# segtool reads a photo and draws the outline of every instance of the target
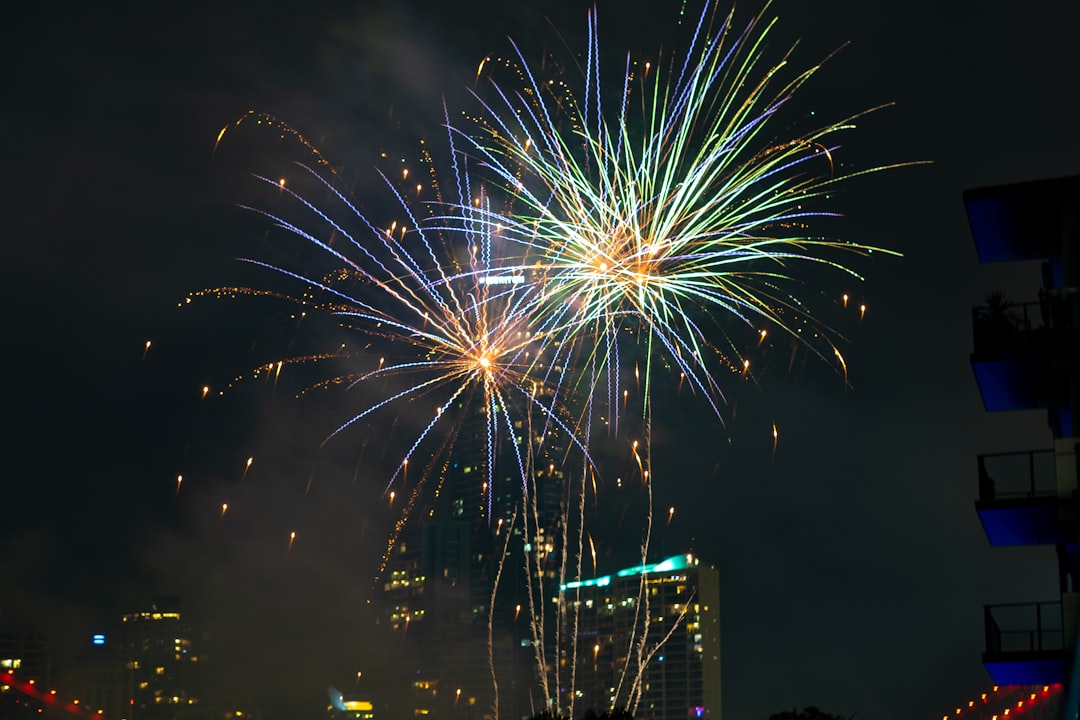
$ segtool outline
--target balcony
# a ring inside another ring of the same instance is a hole
[[[985,454],[978,457],[979,493],[976,510],[991,546],[1050,545],[1069,542],[1075,535],[1075,523],[1065,521],[1067,506],[1058,496],[1054,449],[1036,451]]]
[[[983,655],[983,663],[996,685],[1049,685],[1065,682],[1068,674],[1068,651],[1066,647],[1062,608],[1061,602],[985,605],[984,612],[986,640],[986,650]]]
[[[1080,176],[1075,176],[968,190],[963,193],[964,203],[980,262],[1049,260],[1055,277],[1055,286],[1062,286],[1062,252],[1066,236],[1077,232],[1077,210],[1080,199]]]
[[[1071,413],[1069,409],[1070,372],[1080,358],[1080,337],[1072,328],[1077,328],[1078,294],[1062,290],[1053,290],[1038,301],[1011,304],[1001,297],[987,305],[973,309],[972,314],[974,346],[971,361],[986,411],[1032,409],[1049,409],[1061,414],[1068,426],[1066,435],[1071,436]]]

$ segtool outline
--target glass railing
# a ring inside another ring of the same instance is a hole
[[[1035,301],[1031,302],[1000,304],[976,307],[972,311],[974,351],[978,354],[1020,351],[1034,347],[1041,343],[1049,328],[1049,307],[1046,302]]]
[[[1058,492],[1056,475],[1055,454],[1053,448],[1042,450],[984,454],[978,456],[979,500],[985,502],[1000,500],[1055,496]]]
[[[986,641],[987,654],[1032,653],[1064,650],[1064,634],[1061,602],[1041,602],[992,605],[984,606]]]
[[[1064,338],[1072,337],[1074,343],[1076,331],[1080,328],[1080,293],[1074,288],[1041,291],[1038,300],[1019,303],[1008,302],[1003,296],[999,301],[972,309],[974,348],[976,354],[1016,353],[1044,347],[1052,343],[1070,342]]]

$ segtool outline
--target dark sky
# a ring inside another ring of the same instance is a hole
[[[309,404],[240,397],[212,407],[199,403],[198,388],[248,370],[253,353],[248,337],[280,329],[280,320],[256,305],[209,304],[180,313],[176,305],[188,292],[251,277],[231,259],[258,250],[265,224],[235,208],[246,182],[235,161],[211,155],[218,131],[251,109],[278,115],[315,142],[328,157],[362,175],[380,148],[421,132],[438,139],[442,96],[455,103],[487,51],[505,51],[507,34],[533,49],[552,39],[548,16],[572,45],[581,40],[587,3],[367,2],[349,3],[60,3],[10,16],[5,24],[4,203],[0,272],[8,312],[2,359],[5,417],[0,514],[0,626],[38,626],[63,650],[156,593],[176,593],[219,641],[230,685],[270,706],[322,703],[322,688],[365,667],[366,592],[388,515],[378,500],[379,464],[351,446],[320,453],[330,417]],[[769,10],[780,17],[775,53],[801,37],[793,62],[802,68],[850,42],[798,97],[819,115],[834,117],[890,101],[896,105],[863,120],[841,153],[854,166],[929,159],[935,164],[863,178],[840,194],[846,216],[836,234],[905,253],[860,265],[868,282],[852,289],[870,305],[865,321],[843,325],[851,386],[813,364],[768,372],[754,391],[737,391],[738,412],[726,429],[680,398],[657,433],[657,504],[680,509],[658,541],[675,553],[689,546],[721,570],[725,713],[730,720],[755,720],[796,705],[884,720],[937,717],[990,684],[980,662],[983,603],[1054,599],[1057,567],[1051,548],[989,550],[974,511],[977,453],[1046,447],[1051,441],[1042,412],[986,416],[969,367],[971,309],[993,288],[1032,300],[1039,278],[1037,266],[979,268],[963,214],[962,189],[1080,172],[1077,3],[776,1]],[[626,3],[600,2],[601,37],[608,49],[656,48],[678,6],[628,11]],[[782,431],[776,457],[758,432],[774,418]],[[296,545],[286,553],[289,529],[299,532]],[[257,459],[241,482],[246,457]]]

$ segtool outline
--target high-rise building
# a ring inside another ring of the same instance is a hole
[[[412,679],[412,712],[437,718],[484,717],[492,713],[497,682],[500,717],[515,718],[530,716],[537,700],[530,693],[538,687],[529,619],[528,589],[542,588],[547,599],[557,594],[557,574],[553,568],[563,515],[565,444],[562,430],[545,422],[541,437],[524,438],[528,430],[519,421],[512,434],[500,427],[491,437],[484,412],[461,417],[455,440],[444,465],[427,479],[430,492],[419,500],[390,553],[380,585],[388,623],[403,645],[404,670]],[[532,484],[526,494],[514,436],[534,444],[530,468]],[[467,413],[467,406],[453,408],[452,413]],[[526,552],[535,560],[526,571]],[[523,508],[523,498],[530,497],[528,509]]]
[[[972,365],[986,411],[1044,409],[1048,416],[1048,446],[1018,452],[985,454],[978,457],[978,514],[991,546],[1045,545],[1057,552],[1060,591],[1057,597],[984,607],[986,645],[982,661],[997,685],[1066,685],[1063,717],[1076,718],[1078,705],[1076,674],[1077,632],[1080,625],[1080,549],[1078,525],[1077,421],[1080,416],[1080,176],[969,190],[963,197],[980,262],[1041,261],[1042,281],[1037,297],[1014,302],[999,291],[988,296],[986,306],[974,309]]]
[[[40,718],[45,706],[35,689],[48,687],[52,680],[48,639],[40,632],[0,631],[0,719]],[[20,692],[20,686],[28,692]]]
[[[35,632],[7,631],[0,631],[0,671],[9,672],[14,676],[25,681],[33,680],[38,683],[45,683],[51,681],[49,644],[47,639],[43,634]]]
[[[122,618],[120,642],[126,669],[130,676],[132,720],[172,720],[192,714],[192,708],[200,702],[201,672],[206,660],[198,639],[190,626],[182,621],[179,597],[155,597],[149,610],[125,614]]]
[[[563,585],[561,589],[566,606],[576,612],[577,644],[574,692],[576,707],[601,711],[615,706],[631,709],[639,720],[681,720],[704,717],[720,720],[721,711],[719,580],[717,569],[688,554],[668,558],[660,562],[627,568],[612,574]]]

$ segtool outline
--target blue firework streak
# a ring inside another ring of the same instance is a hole
[[[397,189],[401,181],[379,173],[398,220],[379,225],[339,188],[327,162],[296,164],[293,179],[255,176],[274,191],[276,211],[244,205],[312,248],[334,270],[328,273],[299,270],[296,266],[248,258],[242,260],[301,285],[305,290],[295,294],[247,288],[224,288],[198,293],[264,295],[284,298],[331,313],[347,328],[368,337],[367,355],[382,356],[376,368],[325,378],[314,387],[370,384],[393,377],[398,389],[363,405],[328,435],[324,444],[366,419],[376,419],[384,412],[393,418],[403,402],[426,408],[420,431],[412,438],[388,480],[386,492],[404,478],[410,464],[421,471],[387,549],[391,548],[430,475],[442,478],[464,416],[482,416],[487,517],[493,523],[492,498],[498,455],[502,454],[520,480],[523,503],[529,500],[528,466],[553,427],[584,453],[586,444],[576,438],[564,407],[568,401],[561,384],[566,372],[549,346],[550,335],[536,332],[531,321],[540,293],[519,264],[501,261],[496,239],[488,225],[471,219],[492,214],[483,204],[462,201],[473,191],[465,166],[452,168],[455,203],[444,202],[432,169],[429,190],[436,205],[462,207],[459,227],[452,231],[424,225],[428,207]],[[353,354],[344,352],[292,357],[262,367],[257,372],[280,372],[284,365],[329,361],[337,365]]]

